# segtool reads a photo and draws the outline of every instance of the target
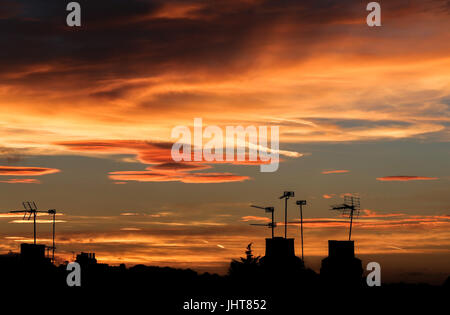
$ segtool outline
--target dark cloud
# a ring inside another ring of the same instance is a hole
[[[90,94],[90,96],[102,99],[113,100],[114,100],[126,97],[128,94],[134,90],[145,87],[149,87],[152,85],[148,83],[136,83],[134,84],[123,84],[116,87],[111,88],[107,89],[103,89],[96,92]]]
[[[170,70],[175,71],[181,67],[189,69],[203,68],[209,71],[229,71],[238,66],[241,71],[253,61],[247,58],[245,52],[256,52],[269,44],[274,32],[278,39],[289,38],[302,45],[302,50],[295,51],[296,56],[306,54],[319,35],[328,36],[321,26],[338,23],[346,20],[364,17],[364,7],[361,3],[355,6],[354,1],[295,1],[291,0],[265,1],[137,1],[104,0],[94,1],[79,1],[82,8],[82,28],[70,28],[65,25],[66,11],[66,2],[57,0],[39,1],[23,0],[3,10],[0,22],[0,42],[4,48],[0,53],[0,64],[6,73],[45,63],[54,65],[55,69],[21,76],[20,82],[37,80],[50,81],[56,76],[60,79],[65,75],[74,76],[88,74],[91,81],[106,79],[119,75],[123,78],[127,76],[151,75]],[[170,12],[176,12],[178,7],[193,5],[192,15],[170,18]],[[288,26],[288,31],[278,32],[277,27]],[[168,17],[161,17],[161,10],[168,10]]]
[[[152,82],[128,83],[127,79],[155,78],[176,73],[189,82],[215,80],[225,80],[229,77],[243,74],[261,65],[260,56],[264,54],[270,61],[266,66],[282,66],[308,59],[324,52],[324,47],[331,47],[338,52],[343,48],[341,39],[355,36],[368,35],[365,23],[366,3],[349,0],[306,1],[290,0],[216,0],[212,1],[114,0],[79,1],[82,9],[82,28],[71,28],[66,25],[66,2],[58,0],[21,0],[5,2],[0,12],[0,44],[3,48],[0,52],[0,85],[28,89],[20,95],[30,94],[30,100],[46,91],[90,90],[86,94],[93,98],[112,101],[125,98],[135,89],[152,87]],[[160,108],[162,103],[166,110],[180,105],[191,106],[214,99],[214,95],[192,91],[175,93],[157,93],[147,99],[140,99],[138,112]],[[444,10],[439,1],[397,0],[383,3],[383,16],[388,20],[395,17],[419,13],[425,10]],[[365,48],[356,48],[351,54],[360,53],[374,55]],[[410,52],[390,50],[389,55]],[[370,36],[388,36],[381,31]],[[251,104],[256,97],[252,96],[246,103]],[[60,103],[61,99],[51,99],[54,104]],[[223,102],[234,102],[234,99],[224,99]],[[112,87],[107,84],[119,79]],[[398,36],[406,36],[401,31]]]

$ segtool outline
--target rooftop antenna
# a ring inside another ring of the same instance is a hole
[[[24,210],[14,210],[9,212],[12,213],[22,213],[23,211],[24,215],[23,220],[28,216],[27,220],[30,220],[32,215],[33,216],[34,236],[34,245],[36,245],[36,217],[38,212],[47,212],[45,211],[38,211],[36,205],[34,201],[31,202],[29,201],[22,203],[24,208]]]
[[[260,226],[267,226],[272,229],[271,230],[272,234],[272,238],[274,238],[274,229],[276,226],[276,222],[274,222],[274,207],[264,207],[253,205],[251,205],[251,207],[260,209],[265,210],[266,213],[271,213],[271,223],[265,224],[251,224],[249,225]]]
[[[38,211],[37,208],[36,204],[33,200],[32,202],[28,201],[22,203],[24,207],[24,210],[18,210],[8,211],[11,213],[22,213],[23,211],[24,215],[23,220],[27,219],[28,220],[30,220],[32,215],[33,217],[34,235],[34,245],[36,245],[36,219],[37,213],[46,213],[50,215],[53,215],[53,238],[52,247],[47,247],[47,253],[49,249],[52,249],[52,261],[54,264],[54,256],[56,247],[55,246],[55,231],[56,215],[56,211],[55,209],[51,209],[47,211]]]
[[[53,215],[53,223],[52,240],[52,248],[51,246],[52,252],[52,261],[54,264],[55,260],[55,248],[56,250],[55,243],[55,227],[56,219],[55,221],[56,214],[56,210],[54,209],[50,209],[49,211],[48,209],[48,214]]]
[[[285,199],[285,238],[287,238],[287,202],[290,197],[294,197],[295,195],[296,194],[292,191],[285,191],[284,194],[278,199]]]
[[[303,206],[307,204],[306,200],[298,200],[297,199],[296,204],[299,205],[300,211],[301,235],[301,242],[302,256],[302,260],[304,260],[304,254],[303,237],[303,217],[302,212]]]
[[[360,209],[360,200],[359,196],[351,195],[345,195],[344,198],[344,204],[334,205],[331,208],[331,210],[335,210],[342,211],[343,215],[349,215],[350,219],[349,236],[349,241],[351,240],[352,224],[354,215],[359,215]]]

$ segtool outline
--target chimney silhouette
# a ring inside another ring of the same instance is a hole
[[[355,257],[354,248],[354,241],[344,241],[328,240],[329,248],[329,256],[322,260],[320,275],[323,281],[326,285],[338,287],[356,287],[362,285],[362,278],[363,270],[361,260]]]

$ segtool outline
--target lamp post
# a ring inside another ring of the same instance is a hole
[[[290,197],[294,197],[295,195],[296,194],[292,191],[285,191],[284,194],[278,199],[285,199],[285,240],[287,237],[287,201]]]
[[[302,260],[304,260],[304,254],[303,237],[303,218],[302,211],[303,205],[307,205],[306,200],[298,200],[297,199],[296,204],[299,205],[300,210],[300,214],[301,232],[301,244],[302,256]]]

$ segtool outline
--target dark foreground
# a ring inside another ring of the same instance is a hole
[[[61,303],[75,307],[87,307],[90,313],[112,309],[116,312],[124,309],[131,314],[137,313],[154,314],[195,313],[253,313],[298,314],[305,312],[361,313],[369,310],[388,311],[397,310],[401,311],[412,310],[422,304],[431,309],[444,302],[449,298],[449,279],[441,286],[434,286],[423,284],[382,284],[378,287],[368,287],[362,273],[357,276],[350,269],[342,274],[324,276],[304,267],[302,261],[296,257],[288,261],[268,261],[250,256],[231,263],[228,275],[200,274],[192,270],[154,267],[140,265],[129,268],[124,266],[116,267],[95,263],[91,261],[80,261],[81,273],[80,286],[68,286],[67,277],[72,279],[66,265],[55,266],[48,262],[34,264],[12,257],[0,261],[0,285],[4,302],[8,293],[22,296],[26,305],[30,298],[42,297],[41,302],[36,304],[36,308],[47,309],[49,303]]]

